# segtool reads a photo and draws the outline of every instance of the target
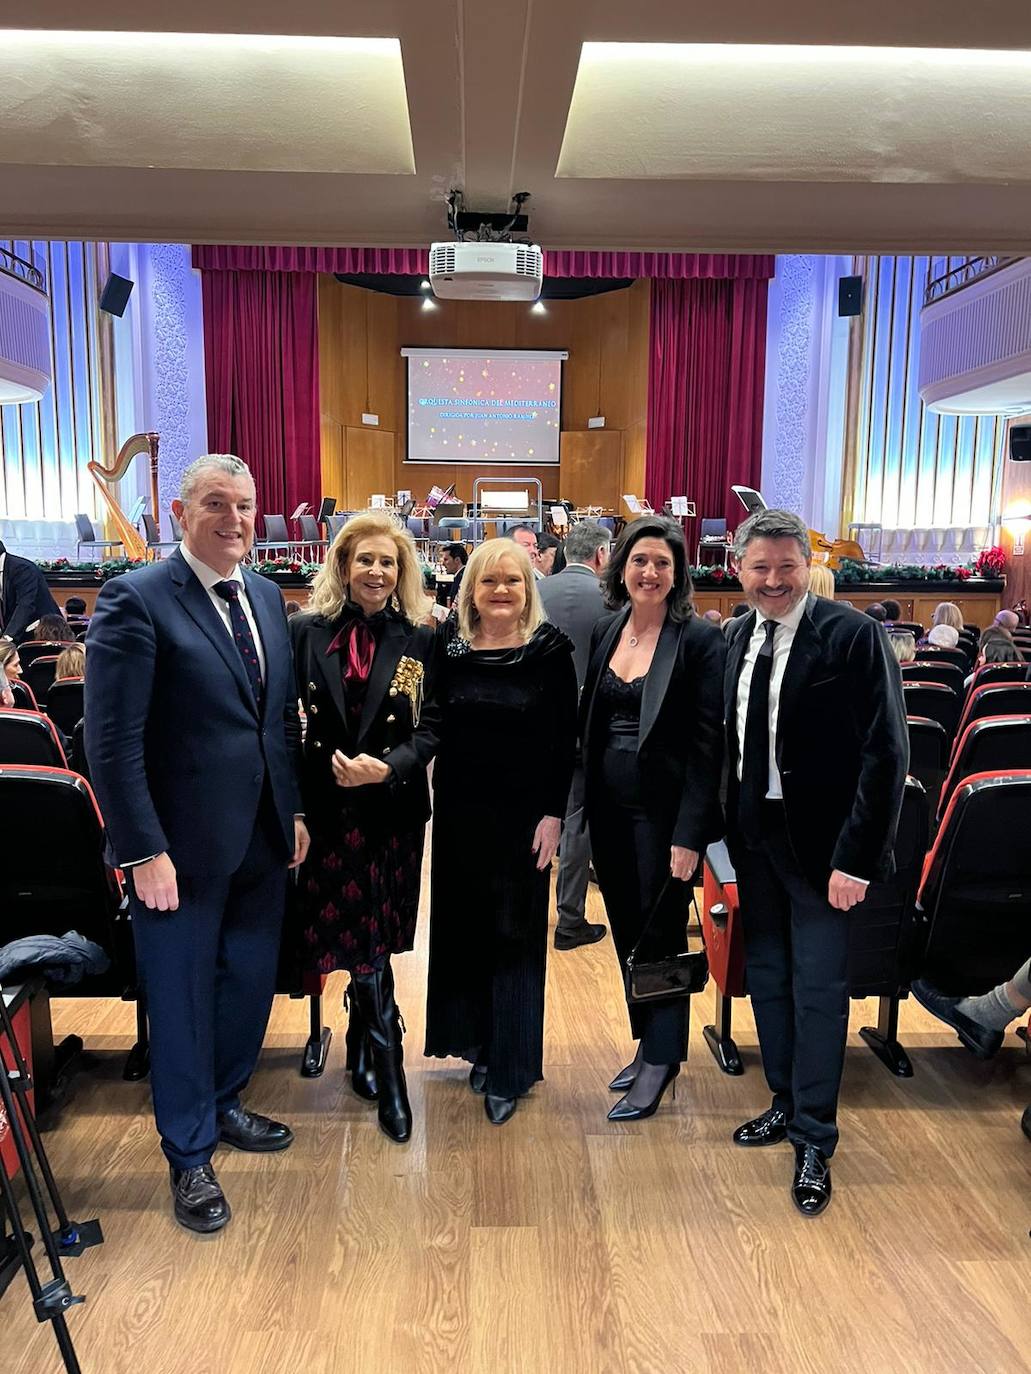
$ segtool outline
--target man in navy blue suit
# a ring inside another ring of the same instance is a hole
[[[189,466],[173,509],[183,528],[182,547],[168,559],[106,583],[98,598],[90,629],[85,714],[86,751],[107,831],[111,861],[128,872],[135,944],[151,1027],[151,1074],[156,1122],[170,1167],[176,1220],[193,1231],[216,1231],[230,1219],[230,1209],[210,1163],[219,1141],[248,1151],[285,1149],[294,1139],[289,1127],[244,1109],[239,1100],[257,1062],[273,997],[288,870],[303,862],[308,846],[295,771],[300,740],[287,620],[279,588],[240,566],[254,542],[255,487],[247,466],[233,455],[207,455]]]

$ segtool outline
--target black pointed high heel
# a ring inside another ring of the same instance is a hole
[[[621,1070],[608,1085],[609,1091],[626,1093],[632,1086],[636,1079],[638,1070],[636,1059]]]
[[[654,1098],[642,1107],[636,1107],[628,1103],[625,1096],[608,1112],[608,1119],[612,1121],[634,1121],[648,1118],[654,1115],[668,1086],[673,1083],[673,1100],[675,1100],[676,1088],[675,1080],[679,1074],[681,1065],[677,1063],[667,1067]]]

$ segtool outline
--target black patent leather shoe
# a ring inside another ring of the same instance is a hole
[[[610,1091],[617,1092],[626,1092],[632,1087],[637,1075],[638,1067],[636,1058],[615,1076],[608,1086]]]
[[[607,1117],[610,1121],[624,1122],[646,1119],[654,1115],[668,1086],[674,1082],[680,1071],[680,1063],[675,1063],[667,1068],[651,1101],[642,1106],[634,1106],[624,1097],[608,1112]]]
[[[928,983],[916,980],[910,985],[914,998],[928,1011],[955,1031],[962,1044],[979,1059],[988,1060],[996,1054],[1003,1044],[1004,1033],[981,1025],[957,1010],[957,1004],[960,999],[947,996]]]
[[[210,1164],[180,1170],[170,1166],[170,1180],[174,1203],[174,1216],[179,1225],[199,1233],[211,1233],[224,1227],[231,1218],[231,1210]]]
[[[272,1152],[285,1149],[290,1146],[294,1138],[292,1130],[284,1124],[241,1108],[236,1108],[218,1115],[219,1137],[220,1141],[242,1151],[253,1152]]]
[[[479,1094],[485,1093],[487,1080],[489,1069],[488,1065],[479,1063],[474,1063],[469,1074],[469,1084],[473,1092]]]
[[[831,1178],[829,1164],[825,1155],[816,1146],[795,1144],[796,1167],[792,1188],[792,1198],[797,1208],[803,1215],[813,1217],[823,1212],[831,1199]]]
[[[772,1107],[760,1116],[741,1125],[733,1133],[732,1139],[736,1145],[748,1147],[771,1145],[783,1141],[787,1134],[786,1114],[782,1109]]]
[[[492,1124],[500,1126],[506,1124],[516,1111],[517,1099],[503,1097],[487,1093],[485,1097],[485,1113]]]
[[[569,950],[599,942],[607,933],[607,927],[603,924],[591,923],[584,921],[581,925],[570,931],[556,930],[554,941],[555,949],[561,951]]]

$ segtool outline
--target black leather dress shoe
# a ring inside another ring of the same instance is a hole
[[[574,949],[579,947],[596,943],[605,937],[608,928],[603,924],[595,924],[584,921],[582,925],[570,931],[556,930],[554,941],[555,949],[561,951]]]
[[[180,1171],[170,1166],[170,1179],[174,1202],[174,1215],[179,1224],[198,1233],[211,1233],[224,1227],[231,1217],[231,1211],[210,1163]]]
[[[489,1069],[487,1064],[474,1063],[469,1074],[469,1084],[473,1092],[479,1094],[483,1094],[486,1090],[486,1085]]]
[[[829,1203],[832,1190],[829,1164],[825,1155],[816,1146],[795,1144],[796,1167],[792,1187],[792,1198],[797,1208],[803,1215],[813,1217],[823,1212]]]
[[[760,1116],[741,1125],[733,1133],[732,1139],[735,1144],[748,1147],[776,1144],[784,1140],[787,1134],[786,1115],[783,1110],[771,1107]]]
[[[491,1123],[499,1126],[507,1123],[515,1112],[517,1105],[517,1099],[501,1097],[491,1094],[485,1094],[485,1112]]]
[[[963,1045],[979,1059],[984,1060],[992,1058],[1003,1045],[1004,1033],[981,1025],[957,1010],[957,1004],[960,999],[947,996],[928,983],[917,980],[910,985],[913,996],[924,1008],[955,1031]]]
[[[284,1124],[241,1108],[234,1108],[218,1116],[219,1140],[242,1151],[255,1152],[273,1152],[287,1148],[294,1140],[293,1131]]]

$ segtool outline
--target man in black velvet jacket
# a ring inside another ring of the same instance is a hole
[[[733,1133],[736,1144],[755,1147],[790,1138],[797,1154],[792,1197],[804,1215],[818,1215],[831,1199],[829,1160],[837,1142],[836,1110],[848,1025],[847,964],[851,907],[864,900],[869,882],[889,877],[908,761],[908,737],[899,670],[881,626],[860,612],[808,594],[810,551],[808,532],[798,516],[766,509],[749,518],[737,531],[735,553],[743,589],[752,611],[729,627],[725,696],[729,762],[728,843],[737,874],[745,933],[747,978],[773,1107]]]

